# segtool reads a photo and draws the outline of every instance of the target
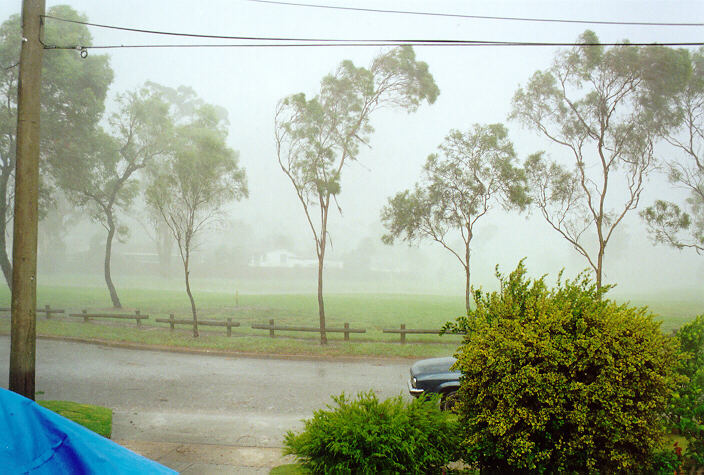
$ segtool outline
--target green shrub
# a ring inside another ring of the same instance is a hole
[[[437,399],[420,398],[409,403],[404,401],[401,396],[380,402],[372,391],[359,394],[355,400],[348,399],[344,394],[333,398],[336,407],[328,405],[328,409],[315,411],[313,419],[305,421],[304,431],[297,435],[290,431],[285,436],[284,453],[296,455],[304,467],[315,473],[430,473],[439,471],[441,467],[452,461],[458,445],[455,417],[440,411]]]
[[[688,463],[699,467],[704,466],[704,314],[699,316],[678,331],[677,338],[685,358],[678,367],[679,373],[686,377],[687,381],[681,384],[671,401],[669,410],[673,428],[677,429],[681,435],[687,439],[688,445],[684,455]]]
[[[446,326],[447,330],[464,330],[468,332],[456,355],[456,368],[464,373],[457,406],[465,460],[478,462],[485,471],[503,473],[523,472],[544,473],[634,472],[651,470],[655,454],[661,448],[666,404],[677,381],[674,371],[677,363],[676,341],[665,336],[646,309],[617,304],[603,297],[608,288],[597,289],[585,274],[548,290],[543,278],[529,281],[522,261],[507,278],[497,271],[502,290],[490,293],[473,292],[476,309]]]

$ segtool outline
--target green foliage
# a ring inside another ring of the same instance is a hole
[[[316,473],[356,474],[361,473],[409,473],[424,474],[436,471],[453,460],[457,446],[456,424],[452,416],[440,411],[437,399],[420,398],[408,403],[400,396],[380,402],[372,391],[358,394],[356,399],[350,400],[343,394],[333,398],[336,406],[316,411],[312,419],[305,421],[305,429],[299,435],[289,431],[286,435],[284,453],[296,455],[305,467]]]
[[[497,123],[485,125],[476,124],[466,132],[452,129],[439,147],[443,154],[430,154],[424,166],[422,184],[416,184],[414,191],[406,190],[398,193],[388,201],[381,214],[381,219],[388,232],[382,238],[383,243],[390,244],[397,238],[412,242],[422,239],[430,239],[440,244],[457,258],[465,271],[466,285],[466,302],[469,306],[470,268],[470,243],[474,235],[475,224],[494,207],[501,205],[506,209],[512,208],[525,209],[529,201],[525,173],[514,164],[516,155],[504,124]],[[450,245],[455,236],[451,231],[459,232],[464,246],[460,249]]]
[[[239,154],[227,145],[227,119],[223,109],[200,101],[190,89],[180,88],[175,91],[159,86],[160,93],[174,101],[171,105],[176,111],[176,125],[167,156],[151,169],[150,181],[146,191],[146,202],[155,218],[167,226],[178,247],[184,270],[186,291],[190,299],[193,319],[193,336],[198,337],[196,304],[191,291],[189,278],[191,253],[197,245],[197,240],[204,229],[213,224],[225,204],[248,196],[247,180],[245,170],[239,165]]]
[[[104,111],[104,102],[113,74],[106,55],[91,55],[83,60],[76,51],[52,49],[44,55],[42,67],[41,114],[41,166],[43,172],[50,161],[59,166],[61,162],[57,155],[69,144],[87,140]],[[7,253],[5,240],[8,233],[6,227],[11,221],[8,216],[13,206],[13,189],[16,146],[18,67],[22,35],[19,15],[13,15],[0,25],[0,266],[9,285],[11,278],[11,266]],[[46,44],[91,45],[92,40],[87,27],[76,23],[57,22],[46,20],[44,40]],[[47,173],[42,173],[40,185],[40,218],[56,201],[52,196],[54,189],[53,179]],[[87,22],[87,18],[66,5],[49,7],[47,14],[71,20]]]
[[[358,157],[360,144],[368,145],[373,129],[370,123],[371,115],[380,107],[395,107],[410,112],[415,111],[423,100],[432,104],[440,93],[425,62],[416,61],[412,46],[400,46],[374,57],[369,69],[358,67],[348,60],[342,62],[335,73],[322,78],[319,94],[308,100],[303,92],[289,96],[279,102],[275,115],[275,138],[278,164],[290,181],[302,206],[315,243],[319,267],[319,316],[321,329],[325,328],[325,315],[322,291],[322,272],[327,243],[329,237],[328,222],[330,205],[334,201],[340,213],[341,209],[337,198],[341,191],[341,177],[344,167]],[[324,329],[321,333],[321,345],[327,342]],[[312,212],[311,207],[317,207],[318,211]]]
[[[680,82],[687,69],[679,52],[666,48],[659,49],[657,55],[649,49],[625,44],[607,48],[601,45],[594,32],[586,31],[578,40],[589,47],[578,46],[559,53],[550,69],[535,72],[526,85],[514,94],[511,118],[542,135],[548,142],[560,146],[571,165],[545,163],[537,153],[525,164],[533,202],[549,225],[584,257],[595,274],[597,285],[601,287],[604,270],[604,257],[610,239],[626,215],[637,208],[647,177],[655,168],[654,146],[669,121],[665,114],[653,113],[665,99],[674,94],[673,85]],[[664,68],[670,61],[678,67]]]
[[[139,191],[139,184],[135,177],[138,171],[148,166],[155,160],[166,156],[170,150],[173,125],[168,105],[158,90],[146,85],[138,90],[117,96],[118,111],[108,118],[109,132],[96,125],[82,139],[66,142],[54,155],[50,168],[56,182],[64,191],[69,201],[87,212],[93,221],[102,225],[107,230],[105,265],[106,284],[111,295],[113,306],[120,307],[120,302],[111,279],[110,266],[112,243],[116,233],[119,241],[124,241],[128,235],[129,229],[120,222],[119,211],[128,211]]]
[[[67,401],[37,401],[38,404],[99,434],[107,438],[111,438],[112,428],[112,410],[108,408],[104,407]]]
[[[522,471],[561,473],[634,472],[651,466],[653,454],[659,449],[664,431],[665,408],[679,377],[674,372],[678,359],[675,342],[661,333],[659,324],[646,309],[617,304],[605,298],[608,285],[598,289],[584,273],[572,281],[559,281],[554,289],[548,289],[543,278],[530,280],[522,261],[508,277],[497,272],[501,288],[497,293],[474,292],[475,310],[447,326],[447,330],[464,330],[468,333],[456,354],[456,366],[463,374],[458,407],[466,459],[478,461],[483,467],[507,473]]]
[[[685,455],[689,462],[699,467],[704,466],[704,313],[678,330],[676,337],[685,356],[679,367],[679,373],[687,378],[687,382],[681,384],[671,401],[669,411],[672,425],[683,436],[687,439],[688,444]]]
[[[669,75],[657,74],[648,81],[649,90],[659,97],[657,107],[651,106],[652,111],[650,121],[659,125],[665,139],[674,151],[666,162],[664,168],[671,184],[688,191],[689,195],[681,205],[667,201],[659,200],[642,212],[641,216],[646,223],[651,237],[656,244],[664,244],[678,249],[691,248],[701,255],[704,251],[704,157],[702,153],[702,139],[704,132],[704,48],[692,53],[686,50],[679,50],[677,55],[664,55],[660,47],[653,51],[654,61],[664,71],[676,70],[678,80],[674,85],[664,80]]]
[[[272,475],[302,475],[309,474],[310,472],[297,464],[285,464],[272,468],[269,474]]]

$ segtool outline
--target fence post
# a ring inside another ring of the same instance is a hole
[[[275,320],[271,319],[269,321],[269,333],[271,338],[273,338],[275,337],[274,332],[274,321]]]
[[[83,309],[82,312],[84,315],[84,322],[88,322],[89,321],[89,317],[87,315],[86,317],[87,311],[86,309]]]
[[[45,305],[46,318],[48,319],[52,318],[50,317],[51,313],[50,311],[50,307],[49,305]]]
[[[175,323],[174,314],[172,313],[171,312],[169,320],[170,326],[170,331],[173,332],[175,328]]]
[[[227,336],[230,337],[231,337],[232,329],[232,318],[227,318],[227,326],[226,324],[227,330]]]
[[[400,340],[401,344],[406,344],[406,331],[405,333],[406,326],[405,324],[401,324]]]
[[[137,327],[141,327],[141,320],[140,318],[136,318],[137,326]],[[137,316],[138,317],[140,316],[140,310],[136,310],[135,313]]]
[[[346,331],[344,333],[344,339],[345,341],[349,341],[349,336],[350,334],[348,330],[349,330],[349,323],[344,323],[344,327]]]

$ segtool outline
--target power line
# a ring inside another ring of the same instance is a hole
[[[416,46],[510,46],[559,47],[620,46],[703,46],[704,42],[632,43],[587,43],[565,42],[532,42],[510,41],[466,40],[440,39],[346,39],[243,36],[210,35],[142,29],[93,23],[50,16],[43,16],[47,19],[101,28],[158,35],[208,39],[222,39],[242,41],[257,41],[266,43],[194,44],[162,44],[114,45],[49,45],[42,43],[45,49],[75,49],[83,52],[89,49],[144,48],[174,48],[227,47],[297,47],[386,46],[411,45]]]
[[[494,16],[471,15],[433,12],[411,11],[367,8],[301,3],[272,0],[245,0],[250,2],[285,6],[313,8],[348,11],[393,14],[398,14],[469,19],[511,21],[564,23],[581,24],[615,25],[626,26],[661,26],[684,27],[703,27],[704,23],[692,23],[644,22],[573,20],[565,19],[531,18]]]
[[[44,48],[48,50],[79,50],[84,57],[89,49],[111,49],[130,48],[134,49],[145,48],[249,48],[336,47],[370,47],[401,46],[405,45],[416,46],[447,47],[591,47],[598,46],[647,47],[671,47],[704,46],[704,42],[678,43],[551,43],[525,42],[483,42],[479,41],[473,42],[446,42],[442,43],[414,42],[395,43],[391,42],[327,43],[280,43],[276,44],[268,43],[239,43],[217,44],[157,44],[111,45],[71,46],[45,45]]]

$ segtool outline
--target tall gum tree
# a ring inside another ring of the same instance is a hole
[[[193,337],[199,337],[197,310],[191,287],[190,275],[192,251],[196,248],[198,236],[217,219],[223,206],[230,201],[239,200],[248,196],[247,182],[245,172],[239,165],[238,153],[226,146],[227,122],[224,109],[205,104],[196,106],[189,118],[176,128],[171,154],[159,166],[154,168],[146,194],[147,205],[163,219],[177,245],[183,265],[186,291],[190,301],[193,320]]]
[[[477,222],[495,207],[525,209],[528,203],[525,175],[521,169],[515,166],[516,154],[505,127],[499,123],[486,125],[476,124],[465,132],[452,129],[439,148],[443,154],[431,154],[424,165],[422,181],[412,190],[401,191],[389,199],[381,214],[381,219],[388,232],[382,238],[383,243],[390,244],[398,237],[410,243],[430,238],[451,253],[459,262],[464,270],[466,309],[470,311],[470,269],[471,245]],[[452,243],[458,232],[462,242],[461,250]]]
[[[681,88],[666,98],[662,112],[667,120],[664,129],[664,139],[672,148],[672,153],[665,162],[663,167],[670,182],[676,187],[685,191],[688,196],[682,204],[660,198],[640,213],[647,226],[653,242],[667,245],[679,249],[692,249],[700,255],[704,254],[704,64],[704,48],[692,53],[686,50],[679,50],[681,57],[679,63],[669,62],[670,68],[686,71],[679,76],[686,78]]]
[[[98,128],[80,142],[67,143],[57,155],[62,158],[53,171],[59,185],[72,203],[87,211],[91,219],[105,228],[107,232],[104,257],[104,277],[113,307],[118,308],[123,307],[112,279],[111,265],[113,238],[124,239],[128,233],[128,228],[120,224],[119,213],[128,211],[139,191],[137,173],[158,159],[166,156],[171,146],[172,123],[169,113],[169,106],[158,91],[146,86],[134,91],[117,96],[117,111],[108,118],[109,134]]]
[[[318,263],[318,286],[317,290],[321,344],[327,344],[323,290],[323,272],[326,249],[329,237],[328,220],[330,207],[333,200],[340,211],[337,197],[341,190],[341,175],[346,164],[357,160],[360,144],[368,144],[373,130],[369,120],[374,111],[382,107],[394,107],[411,112],[415,111],[423,100],[432,104],[440,93],[426,63],[417,61],[412,46],[402,46],[383,53],[374,58],[369,68],[357,67],[350,61],[343,61],[334,74],[323,77],[319,94],[308,100],[302,92],[280,100],[275,113],[275,137],[278,163],[291,182],[304,211],[308,225],[313,235]]]
[[[597,286],[602,287],[604,271],[604,258],[609,240],[626,215],[638,207],[647,177],[655,167],[654,144],[658,137],[658,130],[647,118],[652,97],[648,97],[648,78],[653,76],[658,65],[648,61],[647,49],[626,44],[608,48],[601,46],[595,34],[587,30],[578,40],[585,45],[559,53],[548,70],[536,72],[525,86],[514,93],[512,117],[566,151],[560,163],[547,161],[541,153],[530,156],[525,165],[533,202],[549,225],[573,246],[587,261],[594,273]]]
[[[48,50],[43,59],[41,102],[41,166],[44,171],[48,161],[56,159],[56,152],[66,142],[81,140],[91,131],[102,116],[106,94],[113,77],[106,55],[93,55],[84,59],[74,51],[58,50]],[[12,267],[7,252],[8,225],[11,221],[13,202],[17,115],[17,95],[18,65],[21,37],[19,15],[14,15],[0,25],[0,266],[8,286],[11,286]],[[84,25],[47,21],[44,27],[46,44],[92,44],[91,36]],[[44,172],[41,177],[40,212],[51,204],[50,194],[53,190],[51,178]],[[48,15],[86,22],[86,18],[67,6],[56,6],[48,10]]]

